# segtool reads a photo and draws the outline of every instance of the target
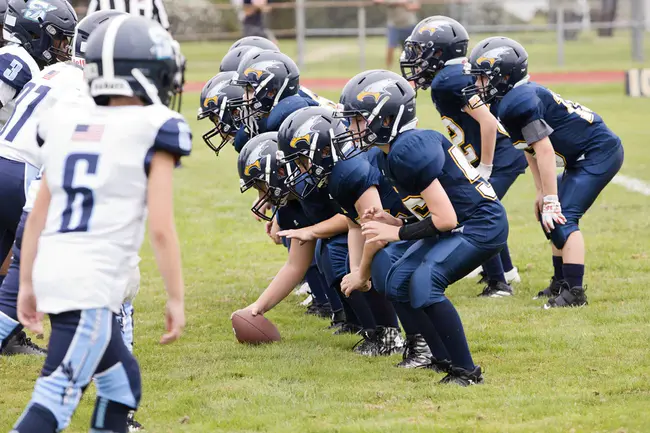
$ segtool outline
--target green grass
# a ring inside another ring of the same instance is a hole
[[[554,33],[536,32],[508,34],[522,43],[530,54],[530,72],[622,70],[643,66],[650,67],[650,33],[646,33],[644,48],[645,62],[640,64],[632,61],[632,54],[629,32],[619,30],[613,38],[600,38],[593,32],[582,33],[578,40],[567,42],[565,48],[565,67],[559,67],[557,61],[557,45]],[[360,69],[358,39],[350,38],[307,38],[305,52],[306,62],[301,71],[303,76],[310,78],[350,78]],[[188,58],[190,68],[188,72],[188,80],[207,80],[218,71],[219,61],[233,42],[223,42],[196,42],[183,44],[183,52]],[[368,37],[366,43],[366,69],[385,68],[385,37]],[[295,40],[281,40],[279,44],[282,51],[296,60],[297,46]],[[471,35],[470,48],[484,38],[491,35],[481,34]],[[393,66],[398,72],[398,65]]]
[[[546,284],[551,272],[550,251],[532,215],[533,187],[530,174],[518,180],[504,201],[511,224],[510,249],[523,278],[513,299],[476,299],[480,287],[472,281],[461,281],[447,290],[462,316],[475,360],[485,368],[486,385],[466,389],[436,385],[441,376],[428,371],[402,371],[393,367],[400,357],[366,359],[350,352],[355,337],[331,337],[325,321],[305,316],[294,295],[266,315],[277,324],[283,336],[282,343],[261,347],[249,347],[235,343],[229,321],[229,313],[254,301],[286,258],[285,250],[270,243],[261,224],[255,222],[248,211],[253,196],[239,194],[234,152],[229,148],[217,160],[199,138],[207,126],[195,122],[195,94],[188,97],[183,111],[195,131],[194,153],[176,173],[176,217],[182,245],[187,294],[188,327],[182,341],[166,348],[156,344],[163,329],[164,292],[148,243],[142,250],[142,289],[136,303],[136,353],[143,370],[144,395],[138,419],[154,433],[288,432],[546,432],[647,432],[650,425],[650,356],[648,351],[650,306],[650,229],[649,198],[610,184],[580,224],[587,240],[587,279],[590,306],[576,310],[543,311],[532,296]],[[646,127],[650,101],[625,98],[621,85],[558,86],[553,89],[598,111],[623,139],[627,154],[622,173],[650,181],[649,133]],[[8,431],[27,403],[43,360],[32,358],[0,358],[0,431]],[[76,433],[86,432],[95,392],[91,385],[69,430]],[[424,94],[418,104],[421,126],[442,129],[438,115]],[[200,45],[193,45],[190,54],[196,57]],[[324,96],[336,99],[336,93],[323,92]]]

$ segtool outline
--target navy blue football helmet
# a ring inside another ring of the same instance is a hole
[[[125,15],[127,13],[109,9],[95,12],[83,18],[78,24],[75,29],[75,33],[72,42],[72,61],[83,67],[85,64],[85,56],[88,38],[91,32],[95,30],[100,25],[108,21],[115,16]]]
[[[414,128],[417,122],[416,111],[416,93],[409,83],[401,76],[392,72],[383,70],[369,70],[361,73],[352,78],[344,87],[339,101],[341,108],[334,116],[347,118],[350,125],[356,126],[357,132],[350,130],[334,138],[333,142],[345,159],[349,159],[368,149],[375,144],[381,145],[390,144],[402,131]],[[351,141],[355,144],[355,150],[351,152],[342,152],[343,148]],[[365,127],[360,126],[359,117],[365,120]]]
[[[452,59],[466,56],[469,42],[469,35],[463,26],[453,19],[443,16],[433,16],[423,20],[417,24],[410,36],[404,43],[404,50],[400,59],[400,65],[403,77],[407,80],[415,83],[417,89],[427,89],[431,84],[436,73],[443,68],[446,62]]]
[[[90,86],[90,93],[98,105],[106,105],[111,96],[138,96],[145,104],[160,103],[168,105],[172,93],[173,81],[178,69],[172,37],[159,23],[139,16],[125,15],[116,17],[98,27],[89,37],[86,52],[86,65],[83,73]],[[105,56],[106,46],[112,47],[113,56]]]
[[[522,45],[510,38],[498,36],[488,38],[480,42],[475,46],[470,55],[468,73],[476,77],[481,77],[488,82],[482,86],[478,81],[474,84],[463,89],[463,93],[468,101],[475,107],[488,103],[495,99],[500,99],[518,83],[528,77],[528,54]],[[477,94],[480,98],[480,103],[469,101]]]
[[[248,36],[240,39],[232,44],[228,51],[231,51],[239,47],[244,46],[250,46],[259,48],[263,50],[268,50],[279,51],[279,47],[271,41],[265,38],[257,36]]]
[[[3,33],[4,17],[7,11],[8,7],[8,0],[0,0],[0,47],[4,46],[5,42],[3,35]]]
[[[250,118],[257,119],[270,112],[277,104],[281,100],[287,97],[298,94],[300,87],[299,80],[300,72],[294,61],[284,54],[277,51],[264,50],[251,56],[246,55],[240,64],[237,72],[239,76],[234,83],[245,88],[248,93],[241,100],[233,101],[233,106],[242,107],[240,122]]]
[[[333,117],[333,111],[327,108],[315,106],[301,109],[293,113],[285,119],[279,129],[278,136],[278,157],[284,163],[289,163],[296,168],[288,174],[286,182],[290,190],[300,198],[305,198],[316,188],[322,188],[326,183],[335,163],[342,158],[332,141],[334,137],[345,134],[347,129],[342,119]],[[341,149],[342,152],[349,149]]]
[[[254,187],[260,192],[260,197],[250,210],[265,221],[272,221],[278,209],[286,204],[291,193],[285,184],[287,173],[287,164],[282,164],[277,158],[278,146],[277,142],[278,132],[267,132],[250,139],[242,149],[238,158],[238,171],[240,178],[240,189],[242,193]],[[268,216],[262,210],[268,202],[272,205],[272,215]]]
[[[201,92],[200,99],[200,105],[197,117],[197,120],[208,118],[215,124],[214,128],[204,134],[203,139],[209,148],[214,151],[217,156],[222,148],[232,141],[238,129],[234,121],[233,110],[229,103],[231,100],[243,97],[244,91],[242,87],[232,84],[232,80],[237,77],[237,72],[221,72],[208,81]],[[217,145],[212,143],[212,139],[217,136],[221,136],[221,143]]]
[[[232,71],[236,72],[239,66],[243,59],[246,55],[250,56],[263,50],[257,47],[246,45],[232,49],[226,53],[226,55],[222,59],[219,68],[219,72],[227,72]]]
[[[19,44],[30,54],[41,68],[59,61],[65,61],[70,59],[71,41],[74,35],[78,19],[76,13],[68,1],[64,0],[10,0],[4,19],[3,33],[7,36],[6,41]]]

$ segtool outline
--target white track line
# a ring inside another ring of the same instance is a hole
[[[636,192],[642,194],[646,196],[650,196],[650,184],[646,182],[636,178],[620,174],[616,175],[612,181],[613,183],[621,186],[631,191]]]

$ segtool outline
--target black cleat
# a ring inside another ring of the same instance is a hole
[[[483,290],[478,296],[481,297],[485,297],[496,298],[513,296],[513,288],[509,285],[505,283],[497,281],[489,281],[487,285]]]
[[[379,356],[378,336],[378,332],[375,330],[363,330],[359,333],[363,338],[354,345],[352,349],[355,353],[366,356]]]
[[[533,298],[534,300],[542,298],[554,298],[559,296],[561,286],[564,282],[564,280],[558,280],[554,277],[552,277],[548,287],[541,291]]]
[[[484,381],[481,368],[480,366],[476,366],[474,370],[470,371],[457,367],[450,367],[448,373],[439,383],[444,384],[456,384],[465,387],[473,385],[482,384]]]
[[[451,368],[451,362],[448,360],[438,360],[432,356],[431,358],[431,362],[428,368],[438,373],[449,373],[449,372]]]
[[[306,310],[305,314],[312,315],[323,318],[330,318],[332,314],[331,308],[329,303],[323,304],[312,303]]]
[[[587,298],[585,294],[586,288],[578,287],[569,288],[569,284],[565,281],[561,284],[559,296],[549,299],[543,308],[546,309],[566,307],[575,307],[584,306],[588,304]]]
[[[34,343],[27,336],[23,330],[10,339],[0,354],[3,356],[20,355],[28,355],[41,356],[43,357],[47,355],[47,351]]]
[[[409,369],[416,368],[427,368],[431,366],[432,358],[431,352],[426,342],[421,334],[416,334],[412,335],[407,335],[405,342],[402,361],[397,364],[396,367]]]
[[[356,334],[360,334],[363,330],[361,326],[353,324],[347,323],[343,323],[333,333],[332,335]]]
[[[138,432],[143,430],[143,426],[138,422],[134,419],[134,417],[135,411],[130,411],[127,417],[127,425],[128,431],[129,433],[134,432]]]
[[[480,278],[477,282],[477,284],[481,285],[484,284],[488,284],[489,280],[486,272],[485,271],[481,271],[479,274]]]

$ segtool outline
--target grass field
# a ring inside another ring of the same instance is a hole
[[[194,153],[176,173],[176,217],[182,244],[187,296],[188,327],[182,340],[167,348],[156,344],[163,329],[164,293],[148,243],[142,250],[143,285],[136,303],[136,354],[143,370],[144,396],[138,418],[153,433],[266,432],[566,432],[650,432],[650,297],[646,289],[650,286],[650,198],[611,184],[581,223],[588,249],[586,277],[590,306],[576,310],[543,311],[532,296],[546,284],[551,272],[550,251],[532,215],[533,183],[529,173],[517,182],[504,201],[511,224],[510,249],[523,278],[512,299],[477,299],[481,287],[466,279],[447,290],[463,318],[474,359],[485,368],[486,385],[464,389],[435,383],[442,377],[429,371],[402,371],[393,367],[400,357],[366,359],[350,352],[356,337],[333,337],[325,328],[328,322],[305,316],[294,295],[266,315],[277,324],[284,338],[281,343],[263,347],[248,347],[235,343],[229,321],[229,313],[254,301],[286,258],[285,249],[274,246],[248,212],[253,196],[239,194],[234,151],[227,149],[218,160],[200,140],[206,126],[195,121],[197,94],[187,95],[183,112],[195,131]],[[596,110],[621,137],[627,151],[623,173],[650,182],[650,131],[647,127],[650,101],[625,98],[621,84],[557,86],[553,89]],[[0,431],[9,431],[28,400],[43,360],[15,356],[0,359]],[[192,44],[187,51],[196,66],[191,79],[208,79],[225,45]],[[91,386],[69,430],[76,433],[86,431],[95,395]],[[417,104],[422,127],[442,128],[437,114],[424,93]],[[348,64],[345,70],[317,70],[324,76],[351,76],[358,71]],[[614,66],[601,62],[585,64],[586,71]],[[337,100],[338,94],[323,92],[326,97]]]

